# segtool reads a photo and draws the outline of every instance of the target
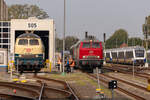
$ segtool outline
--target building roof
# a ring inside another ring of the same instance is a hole
[[[129,46],[125,43],[124,42],[121,46],[120,44],[120,48],[127,47]]]

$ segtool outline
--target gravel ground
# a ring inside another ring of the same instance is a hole
[[[88,78],[85,74],[77,71],[77,72],[66,74],[64,76],[60,74],[62,73],[57,72],[57,70],[54,71],[49,73],[44,74],[46,73],[39,73],[38,75],[50,78],[58,79],[59,80],[67,81],[78,95],[79,95],[80,98],[85,99],[94,99],[99,98],[99,96],[96,92],[96,90],[98,87],[97,82],[93,81],[93,80]],[[26,79],[28,84],[37,84],[36,81],[36,79],[32,78],[33,74],[29,73],[30,74],[25,73],[24,75]],[[101,88],[107,98],[111,98],[111,91],[106,88],[108,87],[106,84],[102,84],[101,82]],[[127,96],[123,94],[117,93],[119,92],[115,90],[115,92],[114,96],[117,98],[120,98],[117,100],[130,100],[126,98]],[[0,80],[10,81],[10,75],[4,72],[1,72],[0,75]],[[49,82],[48,85],[54,87],[60,88],[62,86],[55,84],[52,83],[54,82]],[[123,99],[120,99],[121,98]]]
[[[77,72],[67,74],[64,76],[60,74],[51,74],[43,75],[43,76],[56,79],[63,80],[67,81],[71,86],[74,90],[79,96],[82,99],[94,99],[99,98],[99,96],[96,92],[96,90],[98,87],[97,82],[87,77],[87,75],[83,73],[77,71]],[[111,98],[111,92],[108,88],[107,90],[107,85],[101,84],[101,88],[107,98]],[[118,99],[123,98],[120,100],[131,100],[127,98],[124,95],[120,94],[117,92],[116,91],[114,95],[116,98],[120,98]]]
[[[109,75],[114,77],[119,78],[123,80],[131,82],[144,87],[147,87],[148,84],[146,79],[137,77],[134,77],[131,75],[119,73],[115,73],[111,72],[113,73],[106,73]],[[131,92],[135,94],[140,95],[146,99],[147,100],[149,100],[150,94],[150,92],[149,92],[139,89],[133,87],[128,85],[128,86],[125,84],[118,84],[122,87],[125,87],[123,88],[131,91]]]

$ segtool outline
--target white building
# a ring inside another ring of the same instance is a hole
[[[2,49],[4,46],[4,44],[7,45],[8,51],[9,52],[8,56],[8,60],[14,60],[14,51],[15,41],[16,37],[20,35],[21,34],[25,33],[25,31],[33,31],[35,35],[36,34],[39,35],[41,38],[45,47],[45,56],[47,60],[48,58],[50,62],[51,61],[54,67],[55,55],[55,29],[54,20],[52,19],[38,19],[34,17],[32,17],[28,19],[13,19],[9,22],[8,22],[9,24],[10,32],[7,32],[8,36],[8,38],[7,36],[8,41],[5,41],[8,43],[3,43],[3,41],[0,45]],[[0,39],[2,39],[5,37],[0,37]],[[1,32],[2,35],[5,32]]]

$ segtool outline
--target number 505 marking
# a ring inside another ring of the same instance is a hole
[[[37,26],[37,24],[35,23],[28,23],[28,28],[36,28]]]

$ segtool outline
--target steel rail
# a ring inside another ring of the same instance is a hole
[[[0,100],[4,100],[1,98],[9,98],[9,100],[10,100],[10,96],[12,100],[13,97],[14,99],[13,100],[16,98],[19,98],[21,100],[21,99],[28,100],[36,100],[32,98],[17,96],[18,95],[12,95],[8,94],[0,93]],[[8,99],[3,99],[6,100]]]
[[[40,87],[42,92],[40,92],[40,93],[36,91],[38,93],[37,95],[38,96],[34,98],[37,100],[38,97],[38,100],[39,100],[40,94],[43,94],[43,90],[42,89],[40,85],[38,86],[39,85],[34,85],[28,84],[18,83],[4,82],[0,82],[0,86],[4,86],[13,87],[21,89],[29,90],[33,92],[31,93],[35,92],[35,90],[36,90],[40,91],[37,89],[40,89]],[[43,89],[46,91],[50,91],[48,90],[52,91],[56,91],[54,92],[62,94],[67,98],[68,98],[73,94],[69,92],[68,91],[56,88],[49,87],[45,85],[44,85]],[[29,88],[24,88],[24,87],[28,87]],[[41,96],[42,98],[42,95]]]
[[[71,92],[73,96],[73,100],[80,100],[79,97],[78,97],[70,86],[68,82],[66,81],[67,86],[70,92]]]
[[[65,82],[65,81],[58,80],[49,78],[37,76],[35,76],[35,78],[42,79],[43,80],[57,82],[55,83],[62,84],[66,90],[67,86]]]
[[[125,74],[134,74],[132,72],[128,72],[120,68],[116,67],[102,67],[105,69],[113,70],[114,71],[118,71]],[[139,73],[135,72],[135,74],[136,76],[148,79],[150,78],[150,74],[149,76],[145,74],[145,76],[143,73]]]
[[[42,87],[40,92],[39,99],[37,100],[41,100],[42,98],[43,93],[44,89],[45,83],[42,83]]]
[[[65,90],[70,90],[68,91],[72,94],[71,98],[72,96],[71,100],[73,99],[74,100],[81,100],[79,98],[75,93],[71,87],[68,82],[54,79],[48,78],[37,76],[35,76],[36,78],[44,80],[51,81],[61,84],[64,86]]]
[[[147,88],[136,84],[134,84],[130,82],[125,81],[121,79],[114,77],[104,74],[100,74],[100,76],[102,76],[113,79],[120,81],[118,82],[123,82],[124,83],[135,87],[141,89],[145,91],[147,91]]]

